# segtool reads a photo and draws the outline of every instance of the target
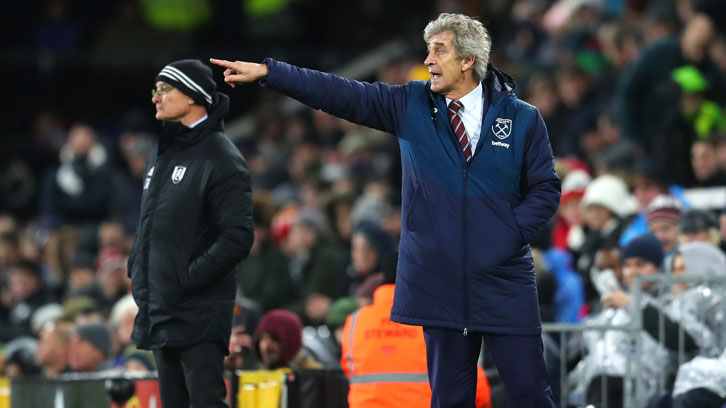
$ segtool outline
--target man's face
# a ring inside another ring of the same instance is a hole
[[[69,364],[73,371],[80,372],[84,372],[93,371],[97,366],[103,362],[104,357],[102,352],[96,348],[89,342],[77,335],[74,335],[71,340],[69,355]]]
[[[649,224],[649,230],[661,243],[665,252],[671,251],[677,244],[678,232],[677,223],[669,219],[663,218],[658,219],[653,219]]]
[[[716,152],[706,143],[695,143],[692,148],[691,154],[693,173],[697,180],[704,181],[710,178],[719,169],[716,160]]]
[[[428,68],[431,75],[431,90],[446,97],[459,97],[465,95],[466,82],[466,78],[464,74],[464,67],[471,69],[473,62],[466,59],[457,58],[455,49],[452,42],[454,37],[453,32],[447,31],[431,36],[427,45],[428,53],[424,63]]]
[[[156,119],[162,121],[168,121],[177,122],[181,121],[183,117],[189,113],[193,104],[193,100],[174,87],[164,82],[160,81],[156,83],[156,91],[152,97],[152,102],[156,108]]]
[[[376,267],[378,259],[378,253],[370,246],[365,238],[362,234],[354,234],[352,241],[351,255],[353,267],[360,276],[365,276],[375,271],[372,270]]]
[[[28,298],[35,292],[40,284],[38,278],[34,276],[31,272],[18,268],[11,272],[9,282],[10,291],[15,302],[20,302],[24,301]]]
[[[64,359],[67,351],[67,345],[59,341],[55,328],[48,328],[41,331],[39,338],[36,355],[36,363],[42,366],[50,366],[60,359]]]
[[[259,342],[259,352],[262,365],[269,369],[277,367],[279,365],[282,351],[280,342],[274,338],[270,333],[263,333]]]
[[[136,316],[136,312],[129,312],[122,316],[120,320],[119,324],[116,330],[116,334],[118,342],[123,346],[127,345],[131,343],[131,334],[133,330],[134,320]]]
[[[630,257],[623,260],[622,270],[624,281],[630,289],[634,289],[634,278],[638,275],[654,275],[660,273],[659,269],[652,263],[640,257]],[[642,289],[646,289],[652,285],[652,283],[644,283]]]
[[[602,229],[605,225],[611,218],[611,213],[606,207],[595,204],[586,206],[583,215],[583,223],[588,227],[593,230],[598,230]]]

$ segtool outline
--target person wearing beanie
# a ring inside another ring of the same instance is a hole
[[[701,330],[705,327],[692,312],[702,316],[702,308],[682,303],[685,297],[666,291],[661,283],[643,282],[641,294],[636,304],[633,296],[636,276],[655,276],[663,272],[664,255],[661,244],[653,234],[644,234],[633,238],[622,250],[620,256],[624,287],[610,287],[610,292],[603,295],[601,299],[605,309],[588,317],[588,325],[629,326],[639,315],[643,330],[637,333],[639,352],[635,357],[632,352],[632,337],[625,333],[600,337],[595,341],[585,341],[585,356],[575,367],[582,389],[573,391],[585,393],[588,403],[601,405],[601,395],[606,395],[613,406],[623,406],[622,389],[624,378],[634,377],[643,384],[643,401],[653,401],[659,396],[657,382],[661,379],[674,375],[676,366],[670,363],[677,360],[683,351],[688,355],[709,344],[713,337]],[[639,372],[628,374],[628,362],[634,362],[633,357],[638,358]],[[600,380],[600,375],[608,375],[608,381],[604,385]],[[700,303],[706,306],[708,301]]]
[[[112,347],[111,334],[109,329],[105,324],[97,323],[89,323],[77,327],[72,335],[69,352],[69,364],[71,369],[75,372],[86,372],[101,371],[112,367]]]
[[[585,300],[595,306],[600,296],[595,287],[591,274],[592,269],[596,264],[596,255],[600,249],[616,247],[624,230],[636,208],[635,201],[630,194],[624,181],[614,175],[601,175],[588,184],[581,202],[583,209],[583,226],[586,231],[583,244],[580,248],[576,262],[577,269],[582,278],[585,285]]]
[[[317,369],[322,368],[321,364],[303,352],[302,321],[297,315],[282,309],[276,309],[264,314],[254,333],[253,343],[262,369],[271,370],[287,367],[293,369]]]
[[[648,208],[646,215],[646,219],[649,231],[661,242],[664,251],[667,255],[672,252],[678,243],[678,224],[682,211],[682,207],[679,201],[675,197],[668,195],[659,195],[653,199]]]
[[[236,289],[234,272],[236,265],[248,255],[254,239],[251,182],[246,160],[224,132],[224,120],[229,110],[229,97],[217,91],[211,68],[200,61],[187,59],[169,63],[159,71],[152,94],[156,119],[163,122],[161,136],[149,154],[144,171],[140,217],[128,263],[134,299],[139,308],[131,338],[139,349],[153,351],[158,368],[161,400],[164,406],[181,407],[226,407],[223,362],[228,350]]]
[[[661,273],[664,256],[663,248],[660,242],[653,234],[644,234],[633,239],[621,250],[621,264],[623,280],[628,290],[634,290],[635,276],[655,275]],[[630,301],[630,296],[624,291],[617,288],[613,288],[612,292],[605,295],[601,299],[604,306],[617,308],[626,306]],[[654,285],[646,281],[641,289],[646,290]]]

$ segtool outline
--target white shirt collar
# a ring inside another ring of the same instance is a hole
[[[208,118],[208,114],[205,114],[204,116],[194,123],[189,126],[189,128],[193,128],[195,127],[202,122]]]
[[[463,106],[463,110],[471,109],[481,105],[483,88],[480,81],[477,86],[471,91],[467,94],[459,99]],[[447,107],[452,100],[453,99],[446,98]]]

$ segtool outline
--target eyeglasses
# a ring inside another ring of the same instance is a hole
[[[153,97],[157,95],[161,97],[165,96],[167,94],[176,88],[172,87],[174,86],[164,84],[156,88],[152,88],[151,92],[152,96]]]

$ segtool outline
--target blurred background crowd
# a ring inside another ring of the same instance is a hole
[[[635,274],[676,273],[673,259],[684,258],[683,274],[726,275],[723,251],[726,239],[726,157],[726,3],[721,0],[536,0],[494,1],[454,0],[337,2],[328,0],[124,0],[116,2],[49,0],[29,3],[20,8],[8,1],[0,5],[4,43],[0,55],[6,74],[0,136],[0,343],[3,347],[0,375],[24,375],[95,371],[113,368],[146,371],[155,369],[152,355],[134,348],[129,339],[136,307],[129,294],[126,260],[137,223],[145,159],[160,133],[148,92],[159,69],[173,59],[218,57],[254,61],[269,56],[303,66],[355,75],[356,79],[396,84],[427,77],[422,29],[442,11],[479,16],[493,35],[492,63],[517,79],[517,96],[538,107],[546,122],[562,183],[561,208],[533,245],[543,321],[576,323],[595,318],[604,310],[623,308]],[[339,367],[340,334],[347,314],[370,302],[386,271],[394,268],[400,228],[400,160],[396,138],[301,106],[254,85],[232,89],[220,85],[218,89],[233,96],[227,132],[244,155],[251,170],[255,209],[255,242],[250,255],[237,269],[238,301],[228,363],[229,369],[294,364],[301,366]],[[655,270],[625,268],[630,257],[653,263]],[[707,355],[712,358],[725,351],[724,339],[716,338]],[[701,242],[709,256],[688,256],[692,242]],[[285,314],[262,315],[277,308],[289,311],[301,318],[302,326]],[[700,326],[717,333],[720,322],[703,321]]]

